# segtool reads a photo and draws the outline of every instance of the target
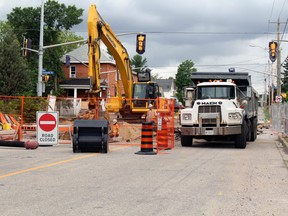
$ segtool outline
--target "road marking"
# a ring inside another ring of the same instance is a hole
[[[16,175],[17,175],[29,172],[34,171],[41,169],[47,168],[58,165],[74,161],[88,158],[101,154],[99,153],[92,153],[87,155],[76,157],[70,159],[59,161],[52,163],[46,164],[39,166],[26,169],[13,172],[2,175],[0,175],[0,179],[2,179]],[[115,148],[108,151],[115,151],[130,147],[131,146],[120,146],[122,147]]]

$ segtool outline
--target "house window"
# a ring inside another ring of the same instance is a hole
[[[76,66],[71,66],[70,69],[70,78],[76,78]]]

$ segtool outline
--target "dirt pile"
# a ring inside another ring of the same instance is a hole
[[[120,126],[119,131],[119,137],[123,138],[122,139],[122,141],[133,141],[137,140],[141,138],[141,125],[137,124],[131,124],[124,122],[123,123],[119,123]]]

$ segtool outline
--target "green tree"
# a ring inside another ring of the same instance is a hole
[[[9,25],[3,22],[0,22],[0,95],[19,95],[24,94],[29,95],[31,88],[31,77],[28,69],[27,68],[27,64],[25,60],[21,56],[21,52],[20,45],[17,39]]]
[[[144,72],[144,71],[147,67],[147,59],[142,57],[141,55],[136,54],[131,60],[130,58],[130,62],[133,69],[135,71],[138,73],[140,72]]]
[[[81,17],[83,13],[84,9],[78,9],[74,6],[67,6],[64,4],[60,4],[56,1],[52,0],[45,1],[44,10],[44,46],[62,43],[63,41],[63,35],[62,31],[70,30],[73,26],[82,22]],[[41,7],[34,8],[30,7],[23,8],[17,7],[12,9],[11,13],[7,15],[7,19],[17,36],[19,42],[22,44],[23,36],[32,40],[32,49],[38,50],[39,48],[40,21]],[[63,73],[61,69],[62,64],[60,60],[61,57],[67,49],[67,46],[45,49],[43,57],[43,68],[55,72],[55,81],[58,77],[63,78]],[[34,72],[33,83],[37,84],[38,66],[38,55],[35,53],[30,53],[28,60],[30,70]],[[54,88],[54,79],[50,79],[46,86],[46,92],[48,92]],[[36,93],[36,86],[35,89],[34,93]]]
[[[185,61],[181,63],[178,67],[177,73],[176,76],[176,81],[177,93],[176,95],[180,102],[183,102],[183,89],[185,86],[189,86],[191,83],[191,79],[192,73],[197,71],[196,67],[195,69],[194,66],[194,62],[193,64],[192,60],[185,60]]]
[[[62,43],[77,41],[85,39],[84,38],[75,34],[75,33],[70,31],[64,30],[65,31],[61,31],[59,37],[59,42]],[[80,46],[85,44],[87,42],[81,42],[83,43],[79,43],[73,44],[65,45],[61,47],[64,54],[70,52],[75,49],[79,48]]]
[[[284,67],[284,77],[282,79],[281,91],[282,93],[286,93],[286,94],[288,97],[288,63],[287,58],[284,62],[283,69]],[[287,102],[288,100],[288,98],[286,97],[285,99],[284,97],[282,101]]]

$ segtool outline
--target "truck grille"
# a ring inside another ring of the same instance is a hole
[[[217,106],[219,105],[215,106],[199,106],[199,114],[202,113],[219,113],[220,115],[220,122],[222,122],[221,110],[221,106]],[[202,125],[209,126],[214,126],[218,123],[217,122],[216,118],[206,118],[202,119]]]

